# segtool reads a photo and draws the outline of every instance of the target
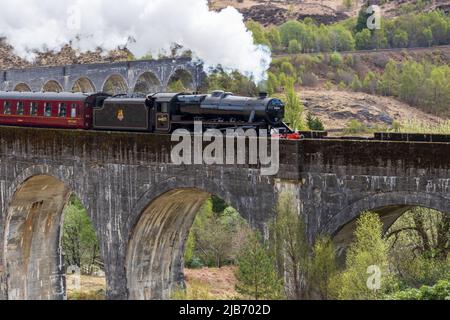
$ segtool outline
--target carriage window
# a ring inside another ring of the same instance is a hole
[[[51,117],[52,109],[51,104],[47,102],[46,104],[45,102],[45,110],[44,115],[47,117]]]
[[[16,114],[18,115],[22,115],[23,117],[24,113],[24,103],[22,102],[17,102],[17,110]]]
[[[71,104],[71,118],[76,118],[77,116],[77,108],[76,104]]]
[[[31,102],[30,105],[30,115],[33,116],[37,116],[38,114],[38,110],[37,103],[35,102]]]
[[[65,103],[61,103],[59,104],[58,115],[60,117],[66,117],[67,115],[67,108]]]
[[[7,115],[11,115],[11,103],[8,101],[7,100],[4,104],[4,114]]]

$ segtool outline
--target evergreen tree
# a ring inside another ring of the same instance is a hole
[[[271,299],[273,300],[282,298],[282,283],[275,270],[273,258],[268,253],[261,243],[260,236],[256,233],[252,233],[248,238],[246,243],[243,247],[237,260],[238,268],[236,272],[236,276],[237,282],[236,287],[236,291],[241,294],[256,300],[265,299]]]
[[[303,115],[304,107],[295,91],[294,80],[290,79],[287,84],[286,95],[286,113],[285,118],[287,123],[289,123],[292,129],[297,130],[301,130],[305,128],[303,120]]]

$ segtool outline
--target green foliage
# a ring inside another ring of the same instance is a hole
[[[450,279],[446,279],[438,281],[434,286],[423,286],[419,289],[412,288],[403,291],[399,291],[392,294],[386,296],[386,299],[393,300],[450,300]]]
[[[295,76],[295,70],[293,66],[290,62],[286,61],[284,61],[281,65],[281,72],[289,76]]]
[[[65,257],[66,266],[71,266],[75,265],[79,267],[83,267],[87,268],[88,272],[91,272],[93,267],[101,265],[101,260],[99,254],[99,246],[97,240],[95,231],[88,216],[86,211],[78,198],[74,197],[71,197],[70,201],[64,210],[64,220],[62,236],[62,246]]]
[[[424,123],[413,119],[408,121],[401,123],[397,131],[407,133],[427,133],[446,134],[450,134],[450,119],[444,122],[437,125],[436,124]]]
[[[180,80],[172,81],[168,86],[168,90],[171,92],[177,93],[180,92],[185,92],[186,90],[183,83],[181,79]]]
[[[357,33],[363,31],[365,28],[367,31],[367,21],[370,16],[371,15],[366,12],[368,7],[367,5],[363,5],[360,10],[358,14],[358,17],[356,23],[355,29],[355,33]]]
[[[269,41],[266,36],[266,32],[263,26],[259,23],[255,21],[251,20],[246,23],[247,28],[252,32],[255,45],[256,44],[264,45],[270,47],[271,47],[271,43]]]
[[[290,80],[287,84],[286,94],[285,92],[286,98],[286,104],[285,121],[289,124],[292,129],[297,130],[301,130],[305,129],[305,125],[303,119],[304,107],[295,91],[294,84],[294,80]]]
[[[349,121],[344,131],[345,134],[357,134],[364,133],[368,132],[368,128],[362,123],[355,119],[353,119]]]
[[[357,33],[356,32],[355,39],[356,47],[358,50],[371,49],[372,43],[372,34],[369,29],[363,29],[363,30]]]
[[[441,279],[450,277],[450,218],[447,214],[424,208],[415,208],[410,210],[400,217],[391,228],[387,231],[386,238],[390,247],[391,266],[394,272],[399,275],[399,280],[402,286],[419,288],[422,285],[432,285]]]
[[[274,266],[274,259],[270,256],[265,248],[261,243],[261,237],[256,233],[251,233],[241,251],[237,260],[238,268],[236,272],[236,280],[237,278],[236,290],[238,293],[256,300],[265,299],[269,299],[273,300],[282,298],[282,282],[278,276]]]
[[[219,90],[223,90],[227,92],[232,92],[235,94],[247,96],[254,96],[258,94],[258,89],[253,80],[243,75],[236,71],[230,72],[232,73],[225,72],[222,68],[218,67],[211,72],[208,77],[206,83],[207,89],[208,91]]]
[[[313,131],[325,131],[324,126],[320,119],[318,117],[314,117],[311,113],[308,113],[307,116],[306,120],[308,128]]]
[[[272,27],[266,30],[259,24],[252,22],[248,22],[249,28],[254,32],[255,43],[269,45],[273,50],[295,53],[342,51],[348,51],[358,49],[404,48],[410,47],[440,45],[449,44],[450,40],[449,32],[450,28],[450,18],[441,11],[436,11],[407,14],[393,19],[383,19],[380,30],[368,30],[367,25],[367,20],[370,15],[366,13],[367,6],[363,6],[356,21],[352,19],[330,25],[316,25],[310,18],[303,21],[291,20],[278,27]],[[346,6],[350,6],[353,1],[349,0],[344,0]]]
[[[337,52],[333,52],[330,56],[330,65],[336,68],[342,65],[343,61],[342,55]]]
[[[213,196],[203,205],[195,220],[186,244],[184,259],[186,266],[193,268],[199,268],[204,266],[215,267],[221,267],[227,264],[233,263],[237,254],[240,249],[248,231],[246,223],[236,210],[229,206],[223,201],[217,197]]]
[[[301,46],[298,40],[294,39],[289,41],[288,49],[288,53],[292,54],[296,54],[301,52]]]
[[[332,292],[334,284],[333,282],[338,272],[336,261],[335,250],[332,240],[327,237],[319,237],[316,241],[313,250],[310,266],[310,285],[312,290],[316,291],[320,298],[320,299],[327,300],[333,296]]]
[[[282,42],[280,33],[279,29],[275,27],[272,27],[267,31],[266,36],[267,38],[270,43],[270,48],[271,46],[272,50],[279,50]]]
[[[367,212],[362,214],[356,222],[355,239],[348,249],[346,259],[346,269],[341,276],[340,283],[339,298],[344,299],[380,299],[386,290],[388,259],[388,249],[386,244],[383,240],[383,226],[378,215],[374,213]],[[369,266],[377,266],[382,272],[381,290],[373,290],[368,288],[368,275],[367,271]]]
[[[308,277],[309,261],[309,257],[308,242],[306,238],[306,232],[304,220],[299,214],[293,194],[289,192],[284,192],[280,194],[276,210],[277,214],[276,218],[271,226],[271,249],[276,259],[278,272],[280,276],[284,275],[290,280],[288,284],[288,295],[297,299],[305,299],[308,295],[308,284],[303,280]]]

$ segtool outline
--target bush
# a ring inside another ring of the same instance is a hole
[[[445,280],[441,280],[433,286],[423,286],[419,289],[414,288],[396,292],[392,294],[386,296],[386,299],[391,300],[450,300],[450,279]]]
[[[349,121],[344,132],[346,133],[344,134],[353,134],[364,133],[368,132],[368,128],[362,123],[357,120],[353,119]]]
[[[312,72],[305,72],[301,77],[302,85],[310,87],[316,87],[319,83],[319,78]]]
[[[335,52],[330,55],[330,65],[337,68],[338,67],[342,65],[343,61],[342,55],[340,53],[336,52]]]

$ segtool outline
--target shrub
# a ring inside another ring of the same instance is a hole
[[[450,300],[450,279],[438,281],[434,286],[423,286],[419,289],[414,288],[396,292],[392,294],[386,296],[386,299],[393,300]]]
[[[348,123],[345,130],[344,129],[345,134],[353,134],[364,133],[368,132],[368,128],[362,123],[357,120],[353,119],[348,122]]]
[[[301,76],[302,85],[310,87],[315,87],[317,86],[319,82],[319,78],[312,72],[307,72]]]
[[[330,56],[330,65],[334,67],[338,67],[342,65],[343,61],[342,55],[341,54],[337,52],[333,52]]]

